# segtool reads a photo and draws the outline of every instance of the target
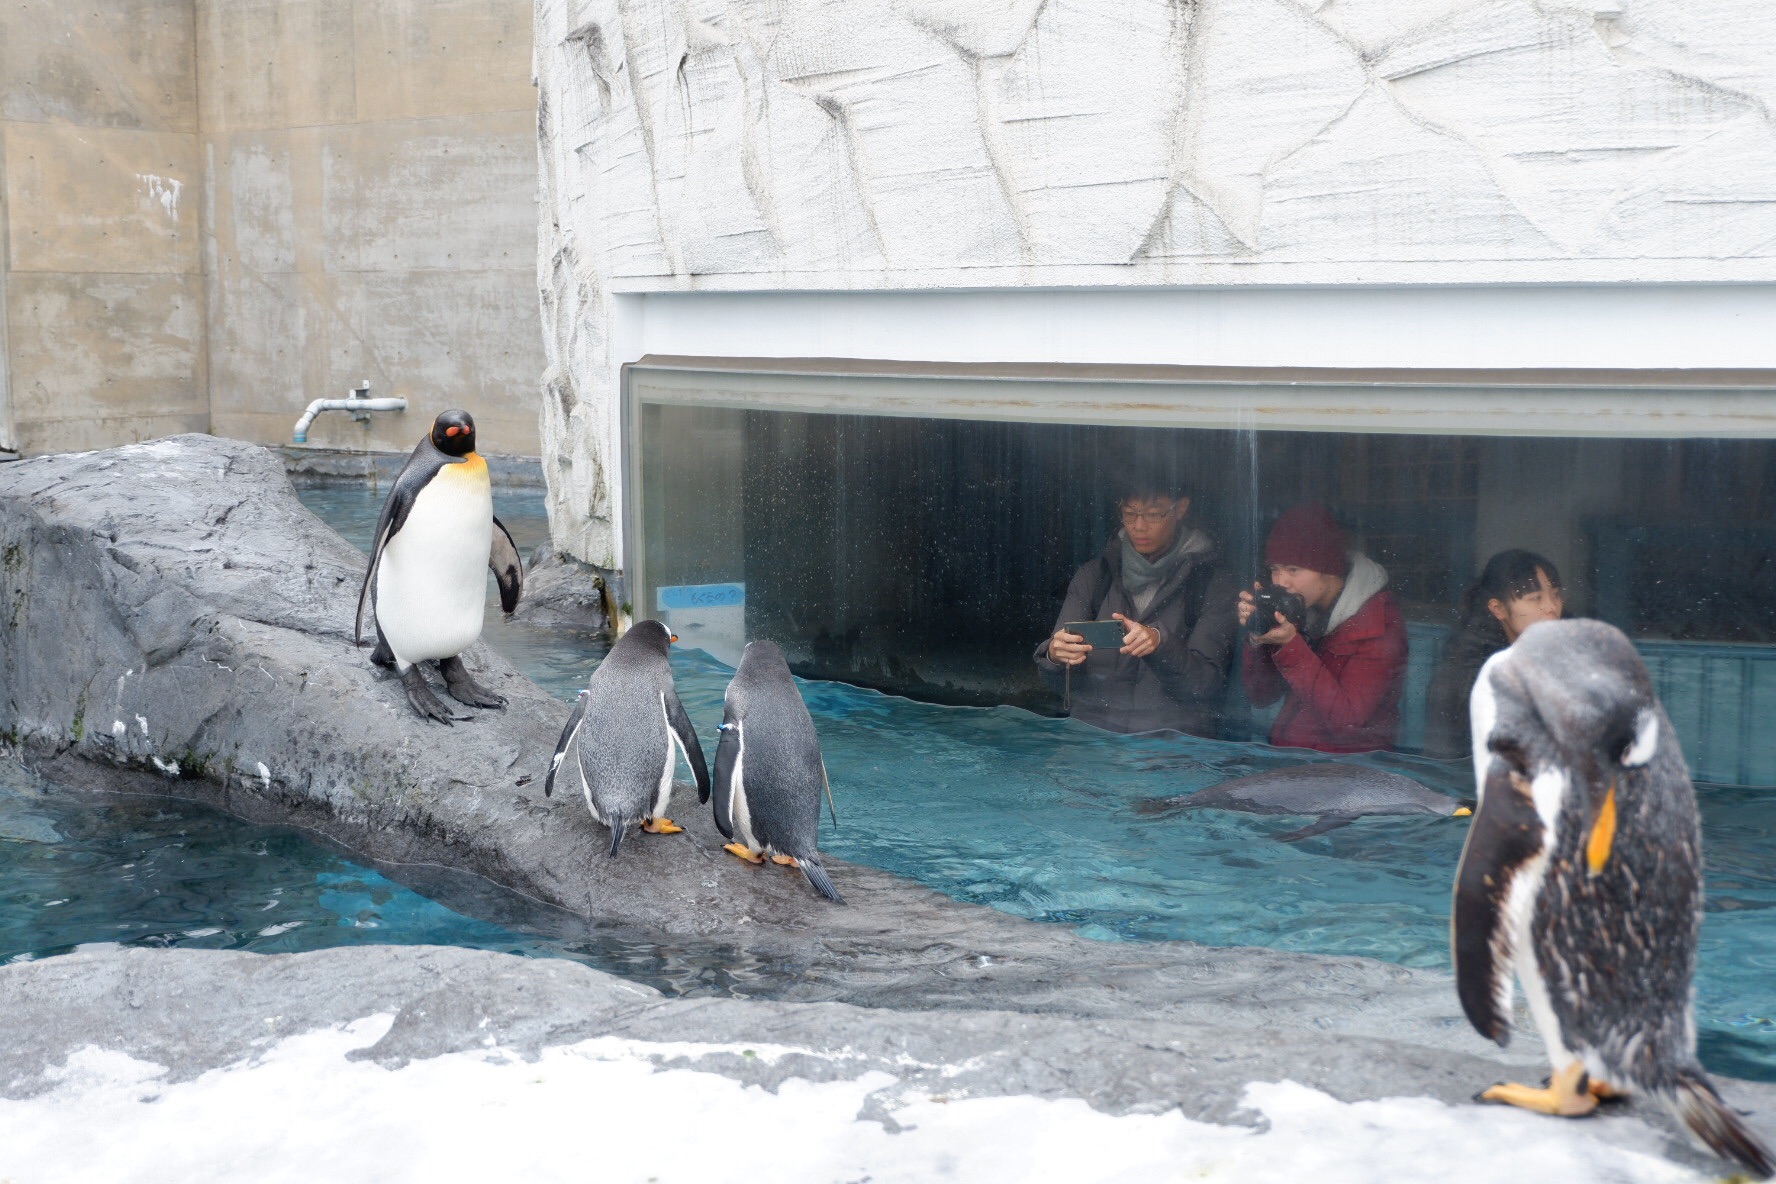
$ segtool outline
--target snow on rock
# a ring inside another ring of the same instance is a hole
[[[1659,1135],[1633,1122],[1576,1125],[1511,1111],[1406,1098],[1346,1103],[1291,1081],[1250,1084],[1242,1104],[1263,1121],[1259,1128],[1193,1121],[1177,1112],[1112,1116],[1077,1099],[932,1093],[898,1102],[882,1121],[859,1114],[893,1077],[878,1070],[820,1082],[790,1077],[771,1091],[693,1067],[660,1068],[661,1051],[644,1042],[596,1039],[547,1048],[531,1060],[498,1046],[413,1061],[396,1070],[350,1055],[379,1041],[394,1020],[386,1013],[279,1040],[256,1057],[174,1083],[157,1064],[89,1046],[68,1057],[51,1092],[0,1104],[0,1172],[19,1181],[416,1181],[451,1179],[581,1179],[675,1182],[860,1180],[882,1183],[950,1178],[974,1181],[1289,1180],[1490,1184],[1514,1178],[1673,1183],[1708,1178],[1658,1157]],[[665,1055],[683,1058],[732,1048],[663,1045]]]

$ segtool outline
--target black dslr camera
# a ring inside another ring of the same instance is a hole
[[[1248,619],[1246,628],[1255,637],[1269,632],[1277,627],[1275,614],[1279,613],[1298,630],[1304,629],[1306,618],[1306,604],[1302,597],[1274,584],[1267,584],[1252,593],[1255,609]]]

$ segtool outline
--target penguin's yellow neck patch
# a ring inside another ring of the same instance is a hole
[[[484,459],[474,452],[468,452],[459,462],[444,465],[439,472],[438,476],[449,480],[485,484],[489,481],[488,468]]]
[[[1617,823],[1617,814],[1615,800],[1615,787],[1612,783],[1592,828],[1587,845],[1587,860],[1590,876],[1596,876],[1601,872],[1610,855]]]

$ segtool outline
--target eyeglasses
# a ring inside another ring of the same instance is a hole
[[[1163,510],[1152,510],[1138,511],[1125,509],[1121,511],[1121,521],[1126,527],[1141,524],[1149,526],[1158,526],[1171,517],[1175,511],[1176,507],[1175,503]]]

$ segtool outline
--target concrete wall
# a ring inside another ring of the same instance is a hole
[[[343,396],[359,379],[412,402],[405,417],[380,418],[368,432],[343,416],[323,415],[309,435],[313,446],[407,450],[444,406],[474,410],[488,452],[537,454],[536,385],[543,366],[535,292],[535,93],[530,82],[532,16],[527,0],[109,0],[78,6],[19,0],[0,8],[0,295],[6,306],[0,345],[0,444],[35,452],[94,447],[181,431],[204,430],[270,444],[289,443],[291,426],[311,398]]]
[[[616,373],[624,361],[621,301],[637,293],[720,292],[741,303],[792,290],[1068,289],[1046,343],[1027,360],[1125,361],[1106,340],[1082,342],[1059,314],[1092,290],[1404,285],[1573,284],[1578,294],[1624,284],[1776,281],[1776,11],[1761,0],[1010,0],[791,0],[769,5],[719,0],[537,0],[543,197],[539,261],[547,342],[543,453],[558,544],[599,563],[616,560]],[[984,293],[958,314],[972,331],[963,352],[1028,335],[1002,319],[1020,312]],[[899,337],[888,328],[872,336],[899,356],[944,360],[958,333]],[[1148,350],[1175,364],[1212,363],[1220,348],[1208,336],[1179,333]],[[1282,364],[1293,329],[1281,321],[1248,365]],[[1575,339],[1568,364],[1619,366]],[[1653,317],[1622,329],[1623,341],[1663,331]],[[1462,327],[1453,319],[1427,331],[1454,340]]]
[[[530,82],[532,16],[527,0],[196,0],[200,120],[208,177],[212,431],[264,443],[289,443],[292,423],[310,399],[342,396],[362,378],[376,395],[404,395],[411,403],[405,416],[378,416],[368,431],[338,413],[321,415],[308,437],[312,446],[409,450],[439,410],[458,405],[475,413],[482,445],[489,453],[537,454],[536,382],[543,367],[535,288],[535,91]]]
[[[190,0],[141,0],[90,7],[24,0],[0,7],[0,268],[4,302],[5,396],[10,408],[0,420],[0,442],[34,452],[87,448],[207,427],[209,419],[200,223],[202,172],[198,127],[194,26]]]

